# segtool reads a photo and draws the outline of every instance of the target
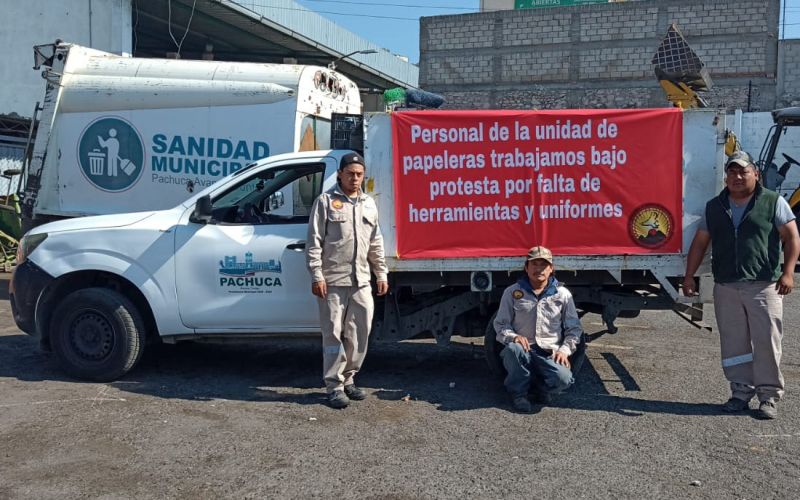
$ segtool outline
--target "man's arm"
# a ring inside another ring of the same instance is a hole
[[[782,274],[776,284],[776,288],[779,294],[784,295],[791,293],[793,286],[793,277],[795,268],[800,252],[800,237],[798,234],[798,228],[795,220],[792,220],[778,228],[780,236],[784,246],[784,261]]]
[[[566,298],[564,307],[562,311],[563,339],[562,344],[557,351],[569,356],[575,353],[583,331],[582,327],[572,295],[566,289]]]
[[[694,277],[701,263],[711,241],[710,233],[704,229],[698,229],[691,244],[687,257],[686,268],[683,283],[683,294],[689,296],[696,294],[696,283]]]
[[[312,207],[308,226],[306,246],[306,257],[308,270],[311,276],[312,286],[312,293],[320,297],[324,298],[326,294],[326,286],[324,277],[322,271],[322,251],[326,228],[326,203],[322,201],[323,196],[319,196],[315,201]]]
[[[377,287],[377,295],[382,296],[388,292],[388,269],[385,260],[385,255],[382,234],[377,223],[375,229],[372,235],[367,256],[368,261],[372,270],[376,277]]]
[[[516,333],[513,328],[514,310],[512,293],[510,289],[506,289],[503,294],[493,325],[496,333],[496,340],[504,345],[512,343],[520,343],[526,352],[529,350],[530,346],[527,338]]]

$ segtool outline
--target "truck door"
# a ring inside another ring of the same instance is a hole
[[[212,221],[206,224],[187,222],[176,229],[176,288],[180,315],[184,325],[200,330],[220,332],[233,331],[276,332],[319,331],[318,301],[310,292],[310,276],[305,265],[305,244],[307,228],[312,203],[321,192],[326,168],[332,173],[335,169],[333,160],[327,158],[316,160],[299,160],[252,173],[244,171],[241,180],[212,198]]]

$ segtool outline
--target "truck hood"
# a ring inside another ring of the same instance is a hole
[[[29,232],[30,234],[63,232],[79,230],[90,228],[92,229],[121,227],[133,224],[143,220],[158,212],[152,211],[147,212],[140,212],[80,217],[48,223],[37,227]]]

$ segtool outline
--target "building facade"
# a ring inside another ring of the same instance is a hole
[[[504,2],[484,0],[481,13],[422,18],[420,30],[420,84],[424,89],[444,95],[447,108],[520,109],[665,107],[670,105],[656,79],[651,60],[671,23],[675,23],[709,71],[714,86],[703,95],[710,107],[751,111],[765,111],[800,97],[800,85],[795,84],[800,47],[793,43],[778,44],[779,0],[646,0],[561,7],[509,10]],[[778,82],[780,76],[786,76],[785,83]]]

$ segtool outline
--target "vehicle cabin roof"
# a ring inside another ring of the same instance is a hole
[[[790,107],[786,108],[778,109],[772,111],[773,121],[777,124],[781,124],[785,126],[789,126],[800,125],[800,107]]]

